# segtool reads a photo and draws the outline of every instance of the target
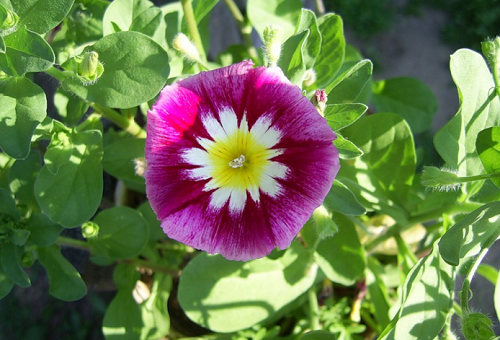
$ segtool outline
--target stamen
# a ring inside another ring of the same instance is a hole
[[[229,166],[234,169],[242,167],[244,162],[245,162],[245,157],[243,154],[233,160],[229,162]]]

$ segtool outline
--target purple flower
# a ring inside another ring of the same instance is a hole
[[[148,198],[166,234],[173,239],[210,253],[219,253],[228,259],[245,261],[266,256],[276,247],[286,248],[327,194],[339,169],[338,153],[332,142],[336,137],[324,119],[296,86],[292,85],[279,68],[253,68],[252,61],[245,61],[231,66],[199,74],[165,87],[156,103],[148,114],[146,149],[147,169],[145,175]]]

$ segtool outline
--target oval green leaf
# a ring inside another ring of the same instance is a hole
[[[398,114],[407,121],[413,133],[418,134],[426,131],[431,127],[434,115],[437,111],[437,101],[435,96],[426,84],[414,78],[408,78],[402,77],[378,81],[373,84],[373,102],[378,112],[390,112]]]
[[[28,72],[38,72],[43,71],[52,66],[55,61],[55,56],[53,51],[49,44],[39,35],[26,29],[25,27],[20,27],[17,31],[5,37],[6,50],[6,54],[0,54],[0,68],[7,74],[13,76],[21,76]]]
[[[132,258],[140,254],[146,245],[149,238],[149,229],[146,221],[139,212],[128,207],[115,207],[101,212],[95,217],[94,221],[99,227],[99,232],[97,236],[89,239],[92,255],[97,256],[103,256],[112,260],[122,260]]]
[[[500,127],[496,126],[484,130],[479,133],[476,142],[476,147],[481,161],[485,169],[489,173],[500,173]],[[498,187],[500,187],[500,178],[491,178],[491,181]]]
[[[45,94],[43,90],[28,79],[24,78],[8,78],[0,81],[0,121],[0,148],[9,155],[14,158],[23,159],[27,157],[30,151],[31,139],[35,129],[46,116],[47,103]]]
[[[227,260],[219,255],[212,256],[202,252],[188,264],[181,275],[178,298],[181,306],[191,320],[205,327],[217,332],[231,332],[244,329],[252,326],[259,322],[276,315],[282,308],[296,299],[306,291],[313,283],[316,277],[316,266],[308,267],[308,252],[299,244],[295,241],[282,257],[276,260],[264,258],[245,263]]]
[[[43,34],[55,27],[64,19],[69,12],[75,0],[52,0],[48,1],[44,0],[10,0],[15,11],[20,18],[19,25],[22,26],[26,25],[28,29],[39,34]]]
[[[316,262],[324,273],[332,281],[347,286],[354,284],[363,274],[366,266],[366,256],[360,242],[354,225],[349,219],[342,215],[337,214],[333,217],[338,227],[338,232],[332,237],[327,238],[320,242],[316,250],[315,257]]]
[[[169,74],[169,64],[167,52],[163,48],[150,38],[140,33],[139,32],[118,32],[104,37],[89,49],[99,53],[99,59],[104,65],[104,72],[100,79],[94,84],[85,86],[75,77],[64,80],[63,85],[80,97],[107,107],[118,108],[129,108],[137,106],[155,97],[165,84]]]
[[[87,292],[87,287],[80,274],[66,258],[61,254],[59,246],[55,245],[49,247],[42,247],[38,248],[38,258],[39,260],[46,270],[49,278],[49,293],[53,296],[64,301],[73,301],[81,299]]]
[[[97,130],[89,130],[72,135],[74,147],[70,162],[60,166],[56,174],[50,172],[47,166],[43,166],[35,183],[35,193],[38,204],[51,220],[69,228],[78,226],[87,221],[94,215],[101,201],[103,186],[102,167],[101,163],[102,151],[101,132]]]

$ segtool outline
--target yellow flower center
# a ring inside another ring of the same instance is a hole
[[[220,122],[210,115],[204,116],[201,121],[212,139],[197,138],[201,148],[192,148],[185,151],[184,158],[190,164],[200,166],[194,169],[188,170],[189,177],[195,180],[209,180],[206,184],[204,190],[208,191],[213,190],[211,201],[211,207],[220,208],[229,200],[229,207],[232,212],[242,211],[246,202],[248,192],[255,203],[260,201],[260,191],[274,197],[281,191],[281,186],[274,178],[285,178],[287,170],[286,166],[271,159],[281,154],[283,150],[271,148],[279,142],[281,135],[280,131],[270,126],[271,121],[264,116],[258,119],[250,130],[245,115],[238,124],[236,114],[231,110],[226,109],[219,113]]]

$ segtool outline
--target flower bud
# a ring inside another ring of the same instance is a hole
[[[104,71],[104,66],[99,60],[99,56],[97,52],[93,51],[88,51],[67,60],[62,66],[66,70],[74,73],[77,78],[81,81],[83,85],[90,85],[95,83],[102,75]]]
[[[471,313],[469,314],[465,314],[462,321],[462,331],[465,336],[467,340],[475,340],[492,339],[496,336],[492,330],[492,323],[490,319],[486,315],[479,313]]]
[[[437,190],[441,191],[445,191],[456,190],[460,186],[460,182],[459,178],[456,173],[451,170],[447,169],[440,169],[436,167],[430,166],[425,166],[423,173],[421,177],[421,184],[427,187]]]
[[[18,15],[13,11],[6,8],[0,4],[0,36],[5,36],[15,31],[18,23],[19,19]]]
[[[493,69],[500,66],[500,37],[497,36],[495,39],[485,41],[481,43],[481,46],[483,54],[486,58],[491,68]]]
[[[281,54],[281,50],[283,34],[283,28],[278,25],[269,25],[265,27],[263,34],[265,50],[265,55],[266,63],[268,67],[272,67],[276,66]]]
[[[89,221],[87,222],[85,222],[82,226],[82,236],[85,238],[92,238],[97,236],[99,232],[99,227],[95,222]]]
[[[172,46],[186,58],[192,61],[200,62],[200,56],[198,50],[194,44],[186,35],[182,33],[178,33],[174,38]]]
[[[315,94],[312,99],[312,102],[316,108],[319,113],[324,117],[324,113],[328,99],[328,97],[325,90],[316,90]]]

